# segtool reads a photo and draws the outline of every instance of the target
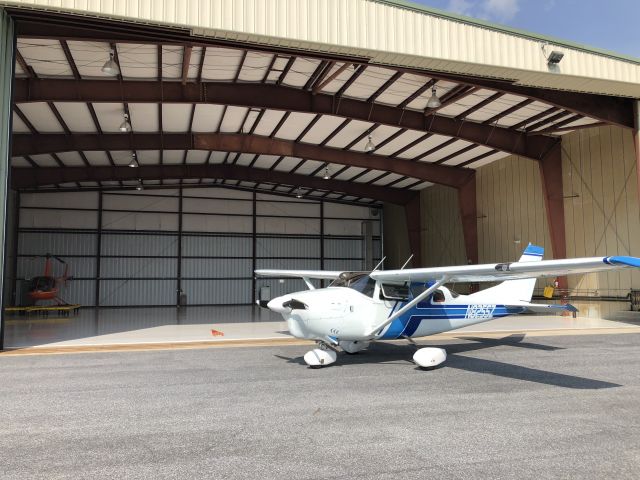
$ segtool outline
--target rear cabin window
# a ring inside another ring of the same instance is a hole
[[[445,296],[443,292],[441,290],[437,289],[433,294],[432,297],[432,301],[436,303],[441,303],[445,301]]]

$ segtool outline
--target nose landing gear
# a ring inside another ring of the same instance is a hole
[[[367,348],[370,342],[360,341],[341,341],[339,344],[343,351],[348,354],[355,354]]]

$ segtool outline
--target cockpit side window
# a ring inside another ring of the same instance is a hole
[[[376,283],[366,272],[344,272],[330,284],[330,287],[344,287],[353,289],[369,297],[373,297]]]
[[[414,283],[410,285],[410,290],[413,297],[414,298],[415,298],[425,291],[428,287],[424,284],[420,283],[418,284]]]
[[[375,286],[375,280],[368,275],[364,275],[354,280],[347,286],[369,297],[372,297],[374,292]]]

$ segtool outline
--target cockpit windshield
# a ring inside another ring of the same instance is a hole
[[[375,289],[375,281],[365,272],[343,272],[338,278],[331,283],[330,287],[344,287],[353,289],[367,296],[372,297]]]

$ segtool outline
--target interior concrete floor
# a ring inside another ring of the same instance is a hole
[[[35,317],[7,316],[5,322],[5,348],[85,346],[193,342],[218,342],[228,340],[290,339],[286,325],[281,316],[265,309],[250,306],[182,307],[81,309],[78,315],[65,317]],[[621,312],[614,320],[595,318],[560,316],[512,316],[460,329],[456,333],[571,330],[580,329],[635,329],[640,325],[640,312]]]
[[[443,478],[468,479],[637,479],[640,468],[640,375],[640,334],[636,334],[537,336],[507,335],[502,339],[422,340],[421,344],[445,347],[449,353],[446,364],[433,371],[422,371],[410,362],[414,347],[406,343],[380,343],[357,355],[340,355],[337,364],[317,371],[306,367],[302,359],[308,345],[55,355],[0,356],[0,425],[0,468],[3,480],[104,478],[151,479],[169,478],[262,479],[362,479],[373,480]]]

